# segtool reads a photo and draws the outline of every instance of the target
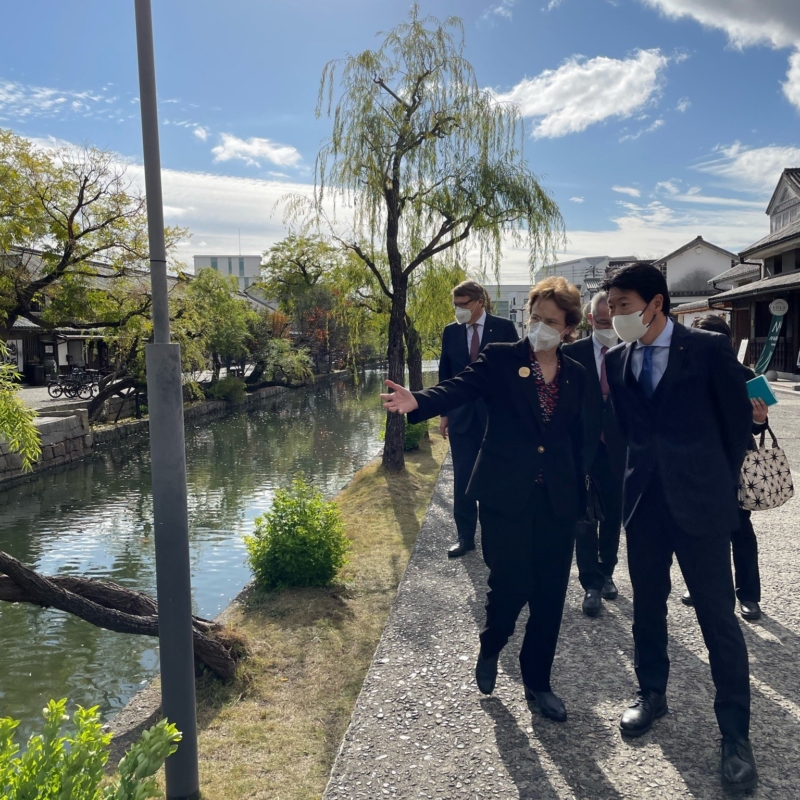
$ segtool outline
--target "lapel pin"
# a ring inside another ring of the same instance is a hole
[[[522,378],[526,378],[530,376],[531,374],[531,369],[528,367],[524,366],[519,368],[518,373]]]

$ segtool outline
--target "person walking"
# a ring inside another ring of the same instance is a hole
[[[485,625],[480,633],[480,649],[475,670],[479,691],[490,695],[495,687],[499,654],[515,630],[516,619],[527,602],[530,612],[519,660],[526,697],[550,720],[565,721],[567,714],[563,701],[551,690],[551,675],[571,566],[576,522],[586,506],[581,414],[585,379],[584,368],[563,353],[559,345],[570,337],[581,319],[581,302],[578,290],[561,277],[550,277],[531,288],[528,304],[530,319],[527,337],[515,343],[490,344],[466,370],[434,387],[413,393],[390,381],[385,382],[394,393],[381,395],[387,411],[407,414],[411,423],[450,413],[455,408],[482,398],[489,410],[486,431],[467,490],[468,496],[478,501],[483,554],[489,570]]]
[[[452,291],[456,321],[446,326],[443,330],[439,371],[439,382],[453,378],[478,358],[479,354],[488,344],[500,342],[516,342],[519,338],[514,324],[509,320],[490,314],[490,300],[484,287],[476,281],[468,280],[457,285]],[[484,399],[479,399],[454,409],[440,419],[440,434],[450,440],[454,474],[454,497],[453,508],[458,540],[448,551],[448,557],[459,557],[475,548],[475,535],[478,518],[477,502],[467,496],[467,488],[486,428],[487,410]]]
[[[607,351],[618,344],[619,340],[613,328],[606,292],[599,292],[592,297],[588,318],[593,331],[590,337],[565,345],[564,353],[584,366],[587,376],[587,384],[584,398],[584,444],[586,463],[590,465],[590,474],[603,504],[603,520],[599,522],[579,522],[576,534],[576,557],[581,585],[584,591],[582,610],[587,616],[596,617],[601,611],[602,599],[615,600],[619,591],[612,577],[618,560],[622,512],[622,483],[625,469],[626,445],[613,411],[610,399],[605,360]]]
[[[615,331],[625,343],[609,351],[605,360],[614,410],[628,444],[628,459],[624,482],[623,515],[633,596],[633,631],[638,692],[635,700],[622,715],[619,728],[625,736],[641,736],[668,711],[666,692],[669,672],[667,610],[672,559],[674,553],[694,601],[697,617],[707,648],[716,694],[714,707],[721,734],[721,779],[727,788],[746,791],[757,784],[757,770],[749,739],[750,701],[748,653],[736,615],[730,560],[730,537],[739,524],[737,493],[738,476],[751,437],[752,411],[742,370],[724,337],[683,326],[669,318],[670,298],[662,271],[647,263],[638,262],[611,272],[603,281]]]
[[[751,520],[751,511],[739,508],[740,524],[731,537],[736,594],[742,618],[749,621],[759,620],[761,616],[761,589],[757,541]],[[732,343],[732,331],[724,318],[717,315],[710,315],[696,320],[693,327],[722,334]],[[752,398],[753,416],[752,435],[759,435],[768,428],[768,408],[764,401],[757,398]],[[747,381],[756,377],[754,371],[742,364],[741,368]],[[681,598],[684,605],[693,606],[691,592],[687,589]]]

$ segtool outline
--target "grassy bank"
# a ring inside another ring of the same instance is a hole
[[[340,583],[333,588],[293,590],[270,594],[250,593],[242,604],[232,607],[228,620],[248,637],[252,653],[240,679],[228,688],[211,685],[200,688],[201,701],[199,710],[202,796],[208,800],[263,798],[273,800],[297,800],[320,797],[391,606],[430,499],[448,445],[432,430],[430,439],[423,439],[420,451],[406,454],[407,471],[399,475],[386,473],[377,462],[364,467],[337,499],[352,549]]]

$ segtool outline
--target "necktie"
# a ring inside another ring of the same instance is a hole
[[[654,393],[653,370],[653,365],[652,361],[654,348],[651,346],[644,346],[642,349],[643,360],[642,361],[642,368],[639,377],[639,382],[644,392],[648,399],[652,398]]]
[[[470,361],[473,362],[477,360],[480,352],[480,341],[477,324],[472,324],[472,338],[470,344]]]
[[[609,348],[606,346],[601,346],[601,358],[600,381],[602,395],[604,401],[607,400],[610,390],[607,378],[606,365],[606,354]]]

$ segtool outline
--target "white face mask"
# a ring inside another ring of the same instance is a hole
[[[609,348],[616,346],[619,342],[619,338],[616,331],[613,329],[594,329],[593,333],[597,340],[603,345]]]
[[[472,316],[473,310],[472,308],[455,307],[454,312],[456,321],[460,324],[466,324],[470,322]]]
[[[643,321],[643,315],[647,307],[640,312],[635,312],[624,315],[617,315],[612,318],[613,327],[620,339],[627,343],[632,343],[642,338],[647,332],[652,321],[646,324]]]
[[[562,336],[560,332],[548,326],[542,322],[531,323],[528,332],[528,338],[532,347],[535,352],[551,350],[560,344]]]

